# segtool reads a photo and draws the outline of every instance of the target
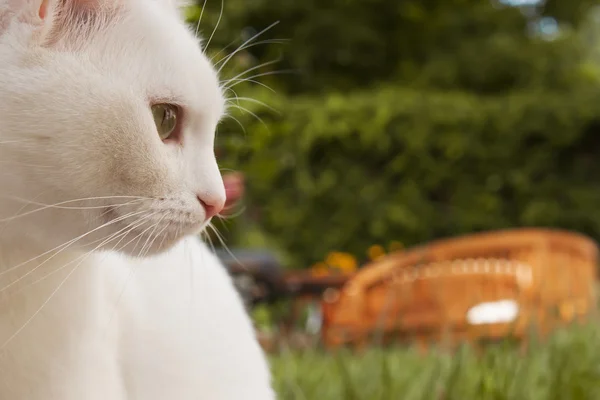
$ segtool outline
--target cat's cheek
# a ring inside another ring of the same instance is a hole
[[[91,151],[88,158],[97,165],[97,169],[100,173],[98,177],[104,186],[113,195],[125,195],[153,197],[159,194],[158,190],[163,187],[165,182],[169,181],[172,174],[172,170],[167,159],[160,149],[162,145],[160,142],[156,143],[144,137],[143,133],[130,131],[118,134],[119,138],[115,140],[106,139],[101,141],[103,148],[95,156]]]
[[[120,188],[122,192],[133,196],[162,197],[164,193],[174,189],[172,186],[167,183],[171,181],[169,171],[166,166],[158,167],[151,165],[151,163],[140,162],[138,163],[129,163],[115,169],[118,173],[114,175],[115,180],[114,185]]]

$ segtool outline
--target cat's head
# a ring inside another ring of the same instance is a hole
[[[0,0],[0,219],[14,217],[6,227],[0,220],[1,231],[54,246],[84,235],[70,247],[119,248],[130,254],[153,253],[169,247],[183,236],[200,232],[211,217],[224,206],[225,192],[213,150],[215,130],[224,110],[224,98],[214,69],[203,53],[195,36],[183,22],[175,0]]]

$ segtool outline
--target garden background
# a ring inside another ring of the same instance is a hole
[[[279,22],[229,59],[221,74],[225,81],[252,67],[251,71],[239,76],[227,97],[242,97],[238,104],[251,112],[231,108],[231,116],[217,130],[222,166],[246,173],[248,186],[245,212],[228,225],[228,246],[261,246],[266,242],[288,256],[290,266],[303,268],[335,249],[364,257],[366,248],[376,243],[384,245],[395,239],[407,246],[440,237],[481,230],[520,226],[548,226],[572,229],[600,238],[600,94],[600,23],[594,0],[548,0],[545,4],[534,0],[345,0],[265,1],[225,0],[222,17],[209,45],[209,54],[219,61],[257,33]],[[199,32],[209,38],[220,17],[221,1],[208,0]],[[200,5],[188,12],[193,25],[202,9]],[[240,82],[251,77],[260,84]]]
[[[305,268],[323,259],[330,251],[343,251],[365,260],[369,246],[397,242],[409,246],[442,237],[508,227],[542,226],[572,229],[600,240],[600,14],[596,0],[277,0],[209,0],[187,10],[192,27],[202,15],[199,30],[208,43],[208,53],[216,61],[228,90],[231,114],[217,130],[222,167],[244,172],[248,187],[243,213],[219,226],[230,247],[267,247],[275,250],[288,268]],[[600,352],[596,350],[597,328],[563,335],[546,347],[533,347],[527,359],[510,350],[490,352],[488,358],[433,356],[434,361],[414,358],[412,353],[373,353],[366,357],[378,365],[346,355],[336,358],[313,353],[275,360],[278,387],[283,399],[598,399]],[[270,26],[272,27],[239,50],[238,46]]]

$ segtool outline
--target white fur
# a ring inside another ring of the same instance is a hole
[[[196,237],[207,223],[205,209],[197,198],[220,207],[224,202],[224,189],[213,151],[214,131],[224,109],[224,100],[214,71],[194,37],[181,22],[172,0],[48,0],[48,12],[40,18],[41,0],[0,0],[0,400],[239,400],[274,400],[269,370],[246,312],[223,266]],[[149,106],[157,102],[177,103],[184,109],[183,144],[163,143],[158,137]]]

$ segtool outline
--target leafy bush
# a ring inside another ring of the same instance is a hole
[[[241,105],[257,115],[265,124],[249,115],[235,115],[247,133],[241,136],[238,123],[231,121],[220,127],[219,144],[227,151],[222,166],[246,172],[249,188],[248,211],[235,221],[227,243],[271,245],[273,241],[292,256],[292,264],[299,267],[312,264],[334,250],[349,252],[361,258],[369,246],[397,240],[409,245],[439,237],[473,231],[523,225],[555,226],[580,230],[600,238],[599,190],[596,186],[600,163],[593,162],[600,146],[596,131],[600,129],[599,94],[592,93],[598,82],[598,63],[588,54],[597,37],[593,20],[582,39],[579,24],[598,0],[549,1],[525,8],[507,6],[503,0],[409,0],[255,1],[208,1],[199,29],[209,38],[213,27],[221,20],[208,49],[217,61],[275,21],[282,21],[259,39],[289,38],[288,45],[255,45],[238,52],[223,71],[225,77],[253,78],[275,87],[282,97],[259,91],[248,93],[238,79],[228,82],[240,96],[257,98],[281,111],[281,116],[243,98]],[[550,16],[560,22],[561,34],[552,40],[531,33],[540,16]],[[193,22],[200,17],[200,6],[190,10],[189,19]],[[276,65],[259,65],[280,55],[283,62]],[[271,76],[273,70],[290,69],[297,73]]]
[[[247,48],[243,53],[244,62],[258,63],[280,58],[282,62],[270,66],[270,70],[293,70],[295,74],[262,79],[287,93],[322,93],[333,90],[354,90],[385,82],[401,83],[405,85],[438,86],[499,92],[534,85],[563,86],[568,83],[581,58],[579,45],[567,35],[559,41],[546,42],[531,34],[529,27],[542,13],[561,22],[576,24],[599,0],[552,0],[537,3],[537,11],[522,12],[519,8],[500,4],[509,1],[471,0],[343,0],[267,1],[228,0],[223,2],[224,10],[220,18],[221,1],[207,1],[199,29],[204,37],[212,37],[209,48],[215,53],[227,48],[220,56],[234,50],[240,44],[277,21],[280,23],[262,36],[258,40],[287,39],[287,45],[258,45]],[[190,20],[195,24],[201,13],[200,5],[189,13]],[[211,34],[218,21],[220,26]]]
[[[529,91],[487,97],[461,92],[419,91],[394,87],[348,93],[288,98],[256,95],[283,112],[278,115],[260,106],[248,105],[266,124],[247,115],[239,120],[248,130],[244,135],[230,134],[236,124],[221,126],[218,139],[226,151],[226,166],[246,171],[249,190],[248,204],[261,227],[283,248],[290,252],[297,267],[315,262],[334,249],[363,256],[367,248],[375,243],[387,244],[392,239],[409,245],[439,237],[482,230],[516,226],[552,226],[578,230],[600,238],[600,164],[597,160],[600,153],[600,92],[579,90],[570,92]]]

